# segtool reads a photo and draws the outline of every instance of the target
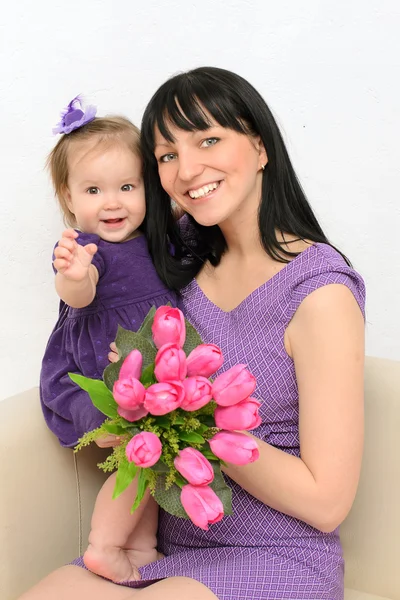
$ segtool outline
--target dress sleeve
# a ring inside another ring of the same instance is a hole
[[[353,293],[365,320],[365,306],[366,294],[364,281],[360,275],[354,270],[346,265],[346,263],[341,264],[342,259],[322,265],[318,272],[305,273],[293,286],[290,301],[288,305],[288,312],[286,316],[287,321],[290,321],[303,300],[314,291],[327,285],[336,284],[344,285]]]

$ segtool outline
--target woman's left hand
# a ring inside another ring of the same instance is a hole
[[[119,359],[119,357],[116,345],[115,346],[115,342],[112,342],[110,345],[110,350],[111,350],[108,354],[108,358],[111,363],[114,363],[118,361]]]

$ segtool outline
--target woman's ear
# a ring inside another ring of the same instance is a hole
[[[264,145],[262,141],[260,136],[257,136],[256,141],[256,148],[258,152],[259,156],[259,168],[263,170],[268,162],[268,156]]]

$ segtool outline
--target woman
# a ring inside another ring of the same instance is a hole
[[[167,557],[141,569],[142,582],[149,586],[138,590],[116,586],[72,565],[58,570],[24,596],[24,600],[71,598],[165,600],[186,594],[192,599],[339,600],[343,597],[343,564],[338,528],[350,509],[357,488],[362,452],[363,428],[364,283],[345,258],[329,244],[312,211],[297,180],[278,129],[268,107],[252,86],[235,74],[216,68],[201,68],[168,80],[155,94],[144,113],[142,135],[148,207],[147,228],[150,250],[159,275],[171,288],[180,289],[185,313],[205,341],[222,346],[226,368],[245,361],[257,378],[257,396],[261,401],[262,425],[252,432],[258,441],[261,459],[244,467],[227,466],[225,473],[233,491],[234,513],[204,532],[189,522],[160,512],[159,549]],[[170,206],[170,198],[189,215],[176,224]]]

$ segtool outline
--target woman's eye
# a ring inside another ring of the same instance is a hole
[[[169,153],[160,157],[159,161],[162,163],[169,162],[175,159],[176,157],[177,156],[173,153]]]
[[[132,191],[134,188],[135,187],[131,184],[126,184],[121,187],[121,191],[126,192]]]
[[[209,147],[215,145],[219,140],[219,138],[213,137],[205,139],[202,143],[201,146],[202,147]]]
[[[91,187],[87,189],[87,193],[90,194],[96,194],[100,193],[100,189],[97,187]]]

